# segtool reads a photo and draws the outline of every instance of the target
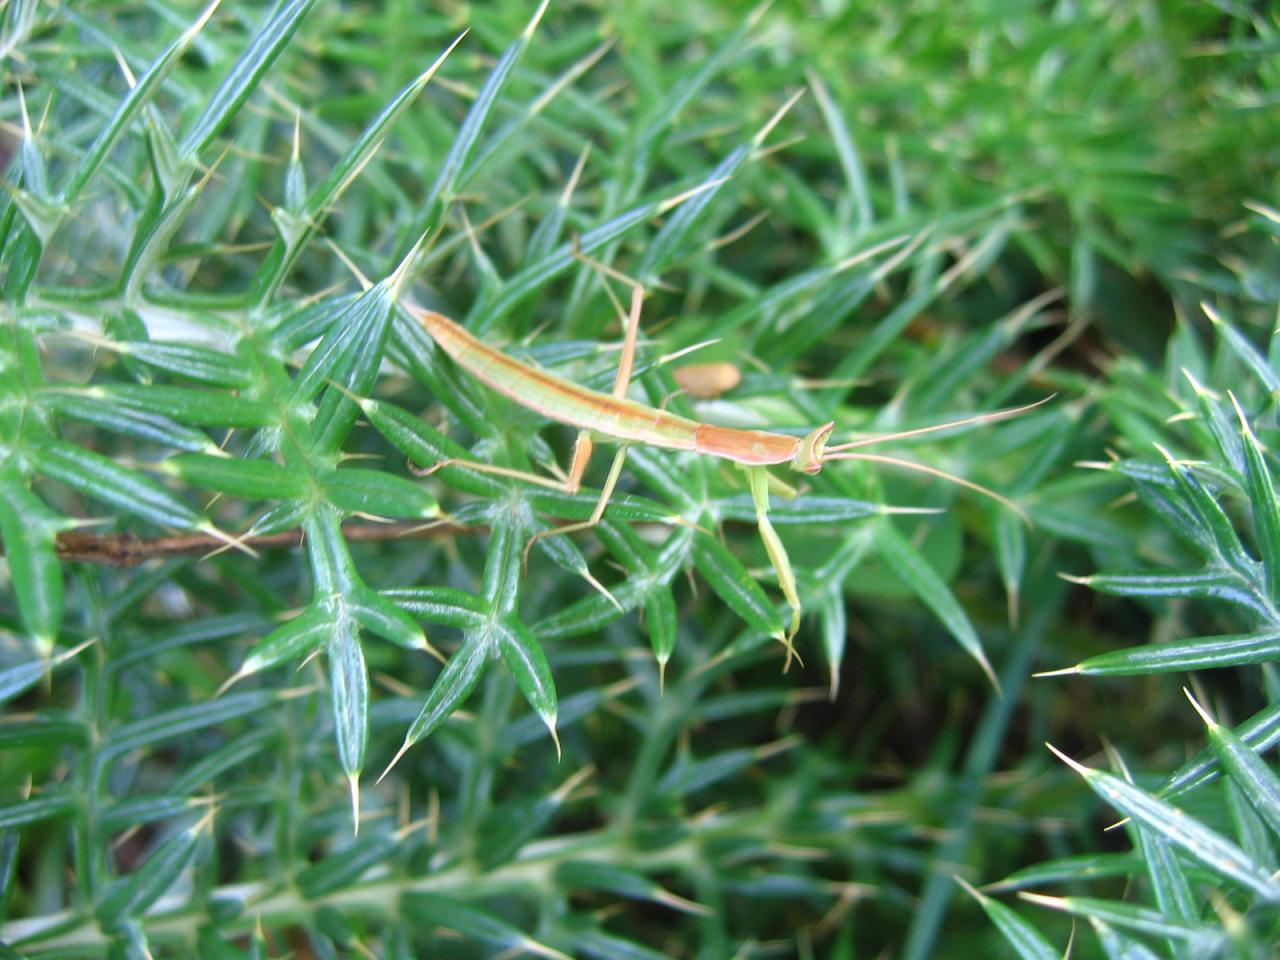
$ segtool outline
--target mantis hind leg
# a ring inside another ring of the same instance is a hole
[[[527,569],[529,552],[538,540],[549,537],[563,535],[590,529],[599,524],[615,489],[626,457],[626,446],[621,446],[616,453],[596,504],[590,517],[586,520],[556,527],[536,533],[532,536],[526,545],[524,553],[524,562]],[[571,472],[570,481],[575,479]]]
[[[787,654],[783,672],[788,671],[793,657],[803,665],[792,641],[798,631],[802,611],[793,570],[786,550],[768,517],[769,507],[768,493],[769,481],[768,471],[762,467],[745,467],[756,513],[758,529],[764,546],[778,578],[779,585],[791,611],[789,628],[783,641]]]
[[[446,467],[456,467],[484,474],[520,480],[560,492],[571,494],[578,492],[582,475],[590,459],[594,443],[584,430],[579,436],[567,476],[563,479],[554,479],[523,470],[459,458],[445,459],[424,470],[410,465],[411,472],[418,476],[428,476]],[[524,547],[523,566],[527,572],[529,552],[536,541],[542,538],[588,528],[597,524],[602,517],[622,467],[624,449],[620,449],[600,498],[589,520],[535,533]],[[598,591],[620,610],[621,606],[611,592],[585,569],[578,572]]]

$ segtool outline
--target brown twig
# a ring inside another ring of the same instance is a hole
[[[93,563],[123,567],[133,566],[150,559],[204,554],[227,547],[226,541],[207,534],[194,534],[143,538],[131,533],[99,534],[72,531],[59,534],[56,540],[56,550],[60,560]],[[353,524],[342,527],[347,542],[381,542],[402,539],[449,537],[486,532],[485,526],[465,526],[444,522],[430,525],[407,523]],[[254,549],[289,548],[298,546],[302,540],[302,530],[296,529],[268,535],[247,538],[243,544]]]

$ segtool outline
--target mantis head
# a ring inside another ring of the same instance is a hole
[[[891,433],[874,435],[827,448],[826,443],[832,432],[833,424],[827,424],[802,439],[793,460],[794,469],[809,474],[817,473],[825,462],[837,460],[859,460],[886,464],[939,478],[974,491],[1006,506],[1028,522],[1025,512],[1017,505],[994,491],[959,476],[924,464],[889,456],[854,451],[861,447],[914,437],[969,425],[990,423],[1022,415],[1052,400],[1052,396],[1029,405],[981,414],[931,426]]]
[[[824,458],[824,448],[834,429],[835,425],[834,421],[817,428],[801,440],[792,462],[792,467],[798,472],[811,475],[819,472],[823,466]]]

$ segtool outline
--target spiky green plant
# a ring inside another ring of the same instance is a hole
[[[1210,301],[1199,306],[1212,325],[1212,350],[1206,350],[1189,320],[1179,324],[1161,377],[1127,363],[1118,363],[1102,403],[1113,406],[1125,455],[1095,466],[1127,478],[1143,507],[1159,521],[1140,538],[1109,554],[1115,568],[1079,580],[1106,595],[1146,599],[1162,612],[1153,642],[1098,653],[1048,676],[1125,677],[1242,668],[1242,695],[1232,697],[1207,675],[1196,684],[1215,698],[1253,712],[1247,719],[1218,720],[1187,690],[1190,705],[1205,723],[1209,745],[1147,790],[1137,783],[1117,751],[1110,751],[1119,775],[1086,767],[1057,752],[1124,821],[1133,853],[1098,853],[1055,860],[1018,871],[993,888],[1019,890],[1026,899],[1089,920],[1105,956],[1270,956],[1280,933],[1280,778],[1263,755],[1280,739],[1280,690],[1272,663],[1280,657],[1280,509],[1275,480],[1275,401],[1280,384],[1274,328],[1266,352],[1256,347],[1254,329],[1273,324],[1279,302],[1273,289],[1252,289],[1223,273],[1219,298],[1240,313],[1228,318]],[[1023,958],[1057,956],[1060,951],[1009,907],[972,891]],[[1243,246],[1252,264],[1274,263],[1280,250],[1280,213],[1257,204],[1242,226],[1251,242]],[[1089,888],[1100,878],[1127,880],[1126,896],[1047,896],[1027,891],[1048,884]],[[1152,448],[1164,457],[1160,464],[1141,455]]]
[[[1152,376],[1136,358],[1101,388],[1079,370],[1085,320],[1142,350],[1159,340],[1160,307],[1116,324],[1150,277],[1184,301],[1213,284],[1211,228],[1273,169],[1275,123],[1255,112],[1225,125],[1211,100],[1231,80],[1268,96],[1270,66],[1242,75],[1233,49],[1188,62],[1181,51],[1242,21],[1265,43],[1267,25],[1176,3],[1170,16],[1095,3],[995,14],[985,3],[735,14],[712,6],[533,9],[506,3],[426,14],[404,5],[345,11],[302,0],[224,10],[165,3],[51,7],[11,0],[4,10],[5,134],[13,148],[0,215],[0,528],[9,583],[1,606],[0,944],[29,956],[532,955],[606,957],[869,954],[890,946],[911,958],[1001,940],[976,909],[949,912],[957,870],[977,883],[1035,860],[1034,826],[1068,783],[1013,719],[1058,730],[1059,687],[1026,684],[1035,661],[1077,652],[1058,569],[1080,569],[1081,545],[1117,558],[1139,553],[1153,527],[1103,512],[1125,469],[1166,500],[1203,489],[1183,461],[1226,428],[1213,420],[1171,467],[1078,471],[1120,427],[1154,439]],[[722,423],[867,432],[907,429],[1057,391],[1059,400],[1000,428],[929,436],[895,451],[1002,491],[1022,504],[1033,524],[954,488],[863,464],[834,466],[772,512],[796,564],[805,609],[804,666],[782,674],[785,615],[740,477],[719,463],[635,448],[604,523],[586,535],[540,539],[521,570],[531,534],[588,515],[596,500],[452,467],[420,480],[407,469],[461,456],[528,470],[564,461],[568,433],[478,387],[449,364],[402,306],[410,297],[456,317],[489,342],[592,386],[611,382],[618,323],[609,293],[583,252],[649,287],[638,387],[648,399]],[[729,360],[745,372],[741,386],[708,404],[678,394],[672,369],[691,359]],[[1242,154],[1237,172],[1202,176],[1225,149]],[[1201,915],[1211,947],[1235,928]],[[1076,796],[1057,817],[1087,816]]]

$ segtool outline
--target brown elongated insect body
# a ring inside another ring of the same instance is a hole
[[[834,428],[834,423],[824,425],[804,438],[763,431],[731,428],[702,423],[622,397],[595,391],[516,359],[481,341],[444,314],[414,307],[414,313],[438,345],[462,368],[488,387],[519,404],[558,421],[612,438],[670,449],[691,451],[719,457],[750,466],[791,464],[799,472],[816,473],[821,466],[822,447]]]

